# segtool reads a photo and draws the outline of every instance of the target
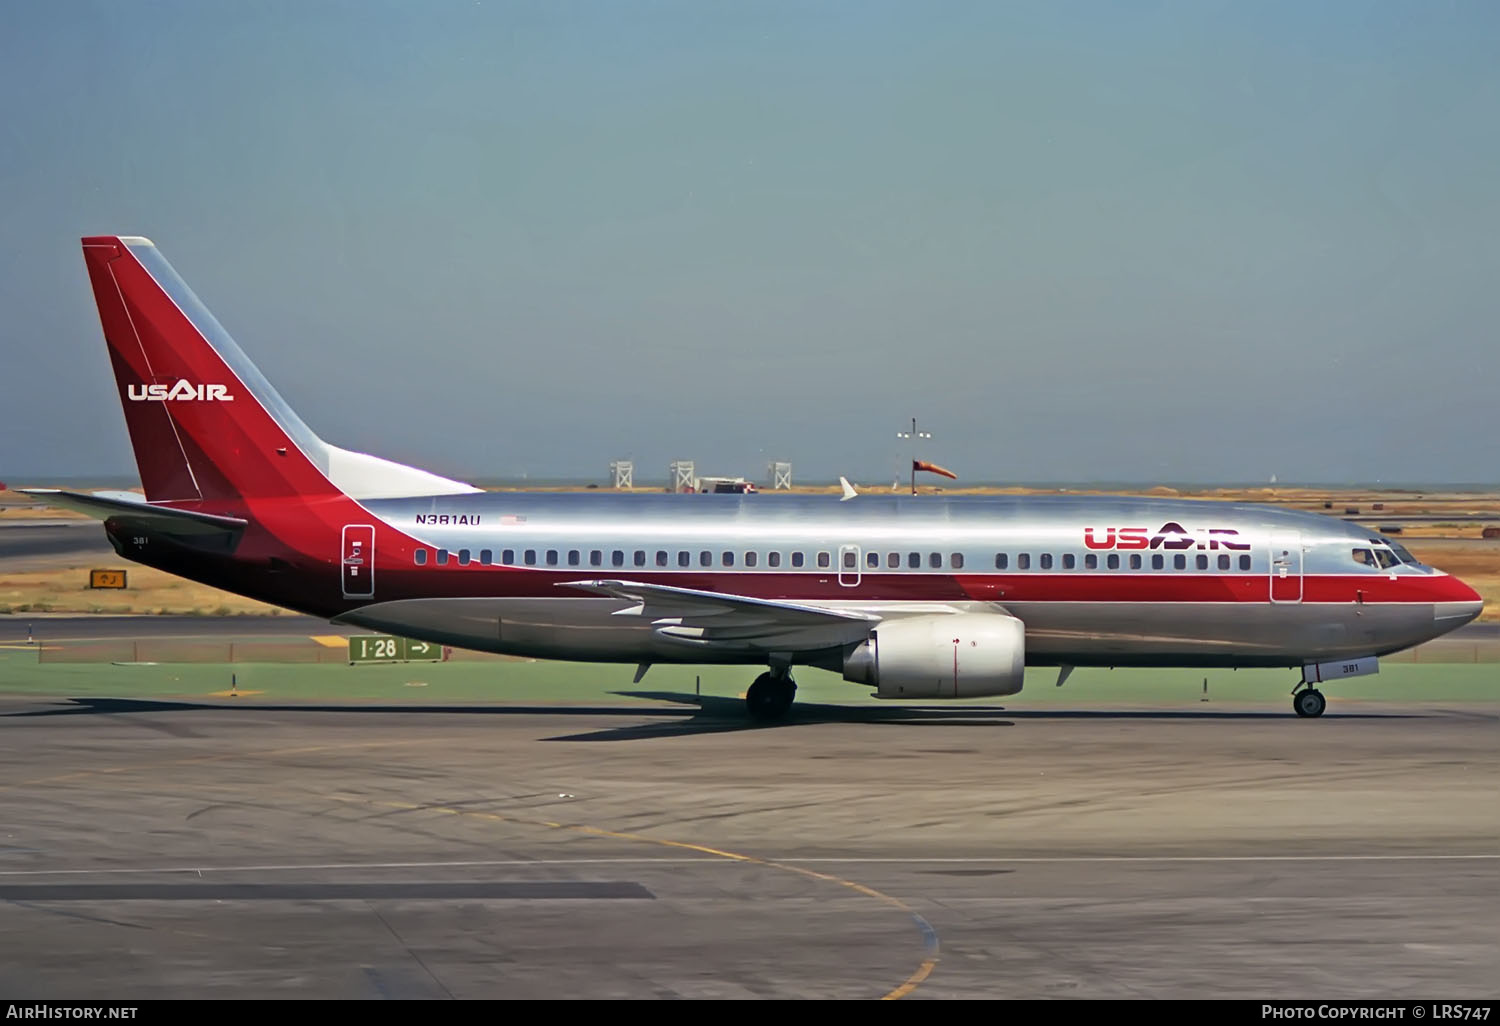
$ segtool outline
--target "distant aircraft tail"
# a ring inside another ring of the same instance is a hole
[[[84,254],[146,498],[154,502],[344,494],[357,499],[473,492],[472,486],[323,442],[291,409],[147,238],[103,236],[82,239]]]

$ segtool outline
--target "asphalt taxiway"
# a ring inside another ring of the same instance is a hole
[[[0,522],[0,560],[7,569],[15,572],[54,569],[60,562],[72,562],[82,559],[104,558],[118,559],[99,523],[95,521],[55,520]]]
[[[613,708],[421,707],[11,697],[0,701],[0,990],[12,998],[307,997],[1278,997],[1492,998],[1500,944],[1500,721],[1494,706],[1370,706],[1316,722],[1261,712],[1011,711],[996,706],[867,712],[808,705],[787,726],[747,729],[734,702],[694,709],[640,702]]]

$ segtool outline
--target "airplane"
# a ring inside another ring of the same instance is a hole
[[[795,699],[794,667],[829,669],[887,699],[957,699],[1017,694],[1027,665],[1059,667],[1058,684],[1076,667],[1285,667],[1302,671],[1291,697],[1298,717],[1319,717],[1327,707],[1321,683],[1378,672],[1378,658],[1450,632],[1480,614],[1482,598],[1461,580],[1419,562],[1398,543],[1340,519],[1262,505],[1138,497],[954,497],[859,494],[846,485],[843,496],[679,495],[497,493],[325,442],[292,410],[156,248],[145,237],[84,237],[83,252],[145,494],[29,489],[50,503],[96,516],[121,557],[222,589],[347,625],[468,649],[533,657],[636,665],[636,682],[655,663],[764,665],[745,695],[748,715],[766,721],[784,718]]]

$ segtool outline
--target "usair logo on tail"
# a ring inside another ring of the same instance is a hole
[[[128,389],[128,398],[133,401],[233,401],[233,396],[228,393],[227,386],[220,384],[210,384],[194,385],[183,379],[179,379],[174,385],[158,384],[129,384]]]

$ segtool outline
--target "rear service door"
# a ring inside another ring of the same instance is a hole
[[[341,570],[343,598],[373,599],[374,543],[375,532],[372,525],[345,525],[342,532],[342,549]]]

